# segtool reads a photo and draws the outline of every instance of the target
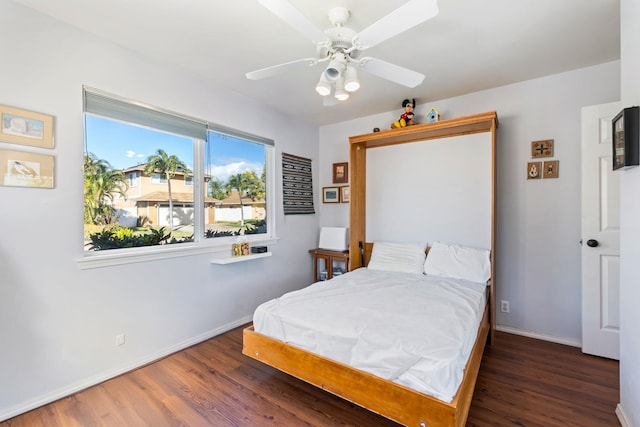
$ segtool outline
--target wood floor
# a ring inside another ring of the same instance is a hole
[[[392,422],[241,355],[242,329],[238,328],[149,365],[25,414],[0,423],[0,427],[144,426],[376,426],[398,426]],[[582,354],[579,349],[499,332],[494,346],[487,346],[481,367],[468,420],[467,426],[608,426],[620,426],[614,412],[619,399],[618,382],[618,362]]]

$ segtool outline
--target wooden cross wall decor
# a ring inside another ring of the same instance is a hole
[[[531,144],[531,154],[532,158],[553,157],[554,153],[554,142],[553,138],[548,140],[544,140],[534,141]]]

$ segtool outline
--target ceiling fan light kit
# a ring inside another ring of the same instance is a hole
[[[352,65],[347,65],[345,73],[345,80],[344,87],[347,92],[355,92],[360,88],[360,84],[358,78],[356,70]]]
[[[340,76],[335,82],[335,89],[334,96],[336,99],[340,101],[344,101],[348,99],[350,95],[349,94],[344,88],[344,77]]]
[[[332,88],[331,84],[327,79],[325,75],[325,73],[321,73],[320,79],[316,86],[316,90],[318,94],[322,96],[326,96],[330,94],[332,90]]]
[[[421,84],[425,77],[423,74],[388,62],[368,57],[357,60],[361,52],[434,17],[438,14],[437,0],[410,0],[402,6],[383,17],[359,33],[345,26],[351,13],[344,7],[334,7],[329,12],[329,20],[333,26],[322,32],[287,0],[258,0],[262,5],[315,43],[318,58],[307,58],[265,68],[247,73],[246,77],[253,80],[258,80],[307,66],[314,66],[321,62],[329,62],[328,66],[323,70],[315,87],[316,91],[325,98],[332,94],[339,102],[349,98],[349,94],[358,90],[360,86],[355,65],[365,72],[411,88]],[[330,106],[335,104],[325,101],[324,105]]]

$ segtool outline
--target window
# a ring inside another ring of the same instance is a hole
[[[92,89],[84,88],[85,118],[85,199],[85,250],[98,250],[181,243],[213,242],[230,243],[240,235],[273,235],[273,204],[268,202],[271,191],[274,146],[273,141],[220,126],[113,97]]]
[[[167,185],[168,181],[168,180],[165,175],[161,175],[157,173],[153,174],[152,174],[150,178],[150,182],[153,184],[160,184]]]
[[[266,196],[267,152],[269,147],[255,138],[226,132],[222,129],[210,129],[205,149],[205,173],[207,184],[206,213],[205,217],[206,229],[205,236],[209,238],[235,236],[242,234],[265,234],[267,230],[267,200]]]
[[[128,176],[129,181],[128,182],[129,187],[132,188],[137,186],[137,180],[138,176],[137,173],[133,172],[135,173],[129,173]]]

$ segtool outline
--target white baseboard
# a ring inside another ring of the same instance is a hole
[[[520,329],[502,325],[496,325],[496,330],[509,333],[528,337],[542,340],[566,345],[581,348],[582,344],[580,340],[573,338],[559,337],[533,331],[525,330]]]
[[[103,382],[163,358],[174,353],[199,343],[226,332],[237,327],[252,321],[252,315],[247,316],[177,344],[113,369],[93,376],[37,397],[29,401],[11,407],[0,412],[0,422],[42,406]]]
[[[623,427],[632,427],[631,424],[626,417],[620,403],[617,404],[615,412],[622,426]]]

